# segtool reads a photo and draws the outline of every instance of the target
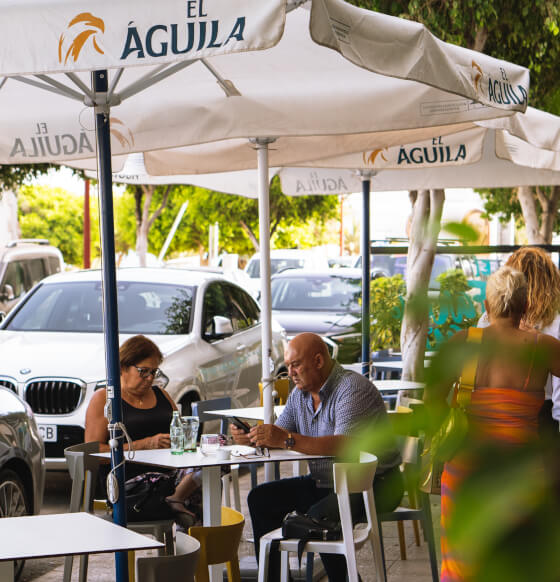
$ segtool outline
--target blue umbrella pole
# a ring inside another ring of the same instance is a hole
[[[362,239],[361,243],[362,263],[362,347],[361,351],[362,373],[369,378],[371,353],[370,346],[370,281],[371,277],[370,270],[370,192],[372,172],[361,172],[363,201],[362,202]]]
[[[95,96],[95,117],[98,158],[98,169],[100,200],[101,228],[103,313],[107,384],[108,417],[110,425],[122,422],[117,301],[116,267],[115,262],[114,227],[110,133],[110,107],[105,103],[108,90],[108,77],[107,70],[92,72],[92,85]],[[117,430],[115,434],[117,445],[112,449],[111,468],[116,478],[118,497],[113,506],[113,522],[126,527],[126,509],[124,488],[123,440],[121,431]],[[116,552],[116,582],[129,582],[127,552]]]

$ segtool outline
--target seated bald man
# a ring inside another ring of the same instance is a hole
[[[232,425],[231,431],[236,443],[290,449],[309,454],[320,454],[336,457],[345,445],[357,426],[367,422],[371,430],[387,435],[388,427],[386,409],[380,393],[366,377],[345,369],[331,358],[326,345],[318,334],[302,333],[293,338],[288,344],[284,356],[289,375],[296,387],[289,395],[285,409],[274,425],[255,425],[247,435]],[[279,527],[285,515],[294,510],[321,518],[339,520],[337,499],[333,489],[332,459],[309,461],[310,475],[278,480],[257,486],[248,495],[248,505],[252,522],[257,560],[261,535]],[[403,494],[403,482],[399,467],[401,460],[393,438],[383,439],[384,444],[371,451],[378,457],[378,466],[374,481],[374,493],[378,513],[392,511],[399,503]],[[330,582],[340,582],[346,580],[347,570],[344,556],[322,554],[322,559]],[[366,521],[362,494],[351,494],[352,515],[354,522]],[[279,580],[279,557],[277,553],[270,556],[269,580]]]

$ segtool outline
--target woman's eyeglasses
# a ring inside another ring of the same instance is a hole
[[[161,376],[162,372],[159,368],[140,367],[133,365],[135,367],[139,374],[142,379],[145,379],[151,376],[155,379]]]

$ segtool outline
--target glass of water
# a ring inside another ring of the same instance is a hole
[[[202,454],[208,455],[215,454],[219,447],[219,434],[202,434],[201,439],[200,446]]]
[[[197,442],[199,425],[199,418],[196,416],[183,416],[182,420],[184,435],[184,452],[191,452],[196,451]]]

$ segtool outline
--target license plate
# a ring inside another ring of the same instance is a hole
[[[38,430],[42,437],[44,442],[57,442],[57,425],[52,425],[38,424]]]

